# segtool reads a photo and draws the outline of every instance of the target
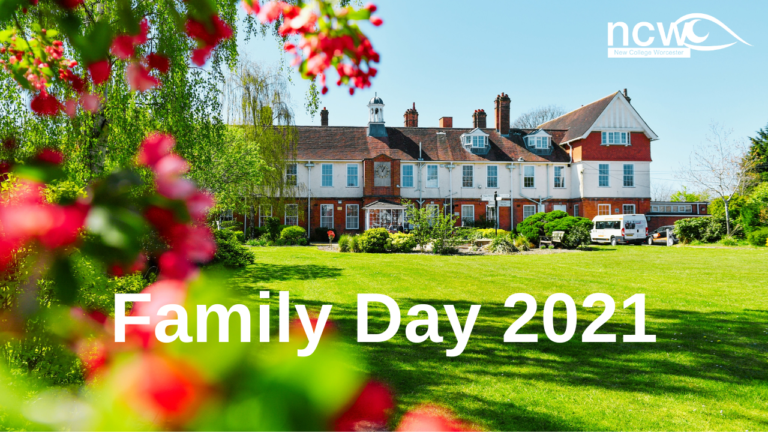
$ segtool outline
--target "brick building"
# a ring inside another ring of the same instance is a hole
[[[650,182],[651,141],[659,139],[633,107],[625,91],[612,94],[532,129],[510,128],[510,97],[503,93],[494,98],[493,125],[488,127],[484,109],[472,111],[473,128],[453,128],[451,117],[439,118],[438,127],[420,127],[415,104],[404,112],[404,127],[385,126],[383,100],[376,95],[368,104],[369,121],[366,127],[329,126],[329,110],[321,110],[321,126],[299,126],[297,162],[288,166],[286,175],[297,185],[296,202],[274,212],[288,224],[300,224],[311,232],[318,227],[334,228],[338,232],[356,233],[375,226],[396,227],[404,223],[402,201],[407,200],[418,206],[427,206],[459,216],[460,221],[498,218],[500,228],[508,230],[528,216],[542,211],[563,210],[569,214],[591,218],[601,214],[651,213]],[[497,214],[481,197],[495,192],[509,196]],[[270,208],[259,213],[273,213]]]

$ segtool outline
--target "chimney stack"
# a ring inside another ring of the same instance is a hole
[[[631,98],[628,95],[627,89],[625,87],[623,94],[624,96],[627,101],[627,102],[631,102]]]
[[[501,94],[497,96],[494,102],[495,108],[495,129],[502,135],[508,135],[510,131],[510,100],[509,96],[502,92]]]
[[[328,116],[329,112],[328,111],[324,106],[320,113],[321,117],[321,126],[328,126]]]
[[[452,117],[441,117],[439,120],[439,127],[442,128],[452,128]]]
[[[483,109],[479,109],[474,112],[472,116],[473,120],[473,128],[482,128],[480,129],[486,128],[486,114]]]
[[[413,104],[413,108],[405,111],[404,118],[404,127],[418,127],[418,113],[415,107],[415,101]]]

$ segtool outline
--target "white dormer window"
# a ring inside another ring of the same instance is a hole
[[[480,129],[476,128],[470,132],[461,135],[461,142],[465,149],[473,153],[482,154],[487,151],[489,146],[488,135]]]
[[[523,138],[527,146],[530,147],[541,150],[545,150],[550,148],[551,142],[551,138],[549,134],[542,130],[537,130],[537,131]]]
[[[602,132],[602,145],[629,145],[629,132]]]
[[[475,148],[484,148],[485,146],[486,141],[486,137],[484,136],[473,136],[472,139],[472,147]]]

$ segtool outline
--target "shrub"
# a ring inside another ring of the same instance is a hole
[[[472,227],[480,229],[486,229],[491,228],[495,226],[495,221],[491,219],[480,218],[482,219],[477,219],[473,221],[471,220],[463,220],[464,227]]]
[[[276,217],[269,217],[265,219],[265,224],[266,232],[269,236],[272,241],[275,241],[280,238],[281,230],[280,219]]]
[[[527,237],[521,234],[521,235],[516,236],[512,241],[514,246],[520,251],[529,251],[531,248],[531,244]]]
[[[352,237],[348,235],[344,234],[339,237],[338,243],[340,252],[350,252],[350,245]]]
[[[593,226],[593,222],[587,218],[575,216],[568,216],[551,221],[545,225],[545,234],[550,237],[554,231],[564,231],[566,235],[573,229],[578,226],[584,228],[589,233]]]
[[[304,246],[308,245],[309,242],[307,238],[305,237],[298,239],[297,244],[300,246]]]
[[[362,251],[368,253],[380,253],[386,251],[388,240],[390,236],[389,232],[384,228],[375,228],[365,231],[362,235],[360,241],[361,242],[360,246]]]
[[[293,244],[298,243],[298,240],[306,237],[306,231],[304,228],[297,226],[289,226],[282,229],[280,236],[280,238]]]
[[[358,253],[362,252],[361,243],[361,235],[355,235],[350,238],[350,248],[352,252]]]
[[[749,234],[748,239],[749,243],[755,246],[768,246],[768,228],[762,228],[754,231]]]
[[[509,232],[502,229],[498,230],[498,235],[496,234],[497,230],[493,228],[487,228],[481,229],[476,230],[476,238],[488,238],[490,239],[498,237],[504,237],[509,235]]]
[[[416,246],[416,242],[412,234],[398,233],[394,233],[388,240],[387,249],[392,252],[403,253],[407,253],[412,251]]]
[[[512,253],[518,251],[510,237],[505,235],[506,236],[499,235],[493,239],[489,246],[489,250],[493,252],[502,253]]]
[[[322,227],[319,227],[314,229],[314,240],[320,242],[329,242],[328,231],[330,231],[334,232],[335,238],[338,238],[338,234],[334,229],[330,229]]]
[[[216,252],[212,262],[217,263],[221,263],[227,267],[244,267],[255,262],[255,257],[248,249],[238,242],[234,232],[226,230],[215,230],[214,234],[216,242]]]
[[[675,222],[674,234],[685,243],[691,243],[695,241],[708,242],[706,243],[716,242],[722,238],[726,233],[725,222],[724,218],[712,216],[711,217],[689,218],[679,220]],[[737,232],[740,227],[733,227],[732,232]]]
[[[591,243],[590,231],[581,223],[577,223],[566,232],[563,238],[562,243],[565,248],[574,249],[588,245]]]
[[[724,236],[718,243],[724,246],[738,246],[739,244],[738,240],[736,239],[732,236]]]
[[[518,224],[516,228],[518,233],[526,237],[530,243],[538,243],[540,236],[544,236],[546,233],[545,226],[549,223],[563,218],[567,218],[568,214],[563,211],[558,210],[546,213],[538,213],[530,216]]]

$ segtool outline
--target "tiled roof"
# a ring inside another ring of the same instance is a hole
[[[582,137],[586,132],[595,122],[619,91],[568,113],[564,115],[544,123],[537,127],[547,129],[556,129],[567,130],[562,139],[562,142],[567,142]]]
[[[426,161],[449,161],[506,162],[517,161],[520,157],[529,162],[569,162],[569,155],[558,145],[554,145],[552,153],[546,156],[537,155],[527,150],[522,137],[532,130],[512,129],[509,137],[502,136],[493,128],[482,129],[488,136],[490,151],[484,155],[473,154],[464,149],[460,141],[460,136],[473,130],[472,128],[424,128],[386,127],[388,137],[367,137],[367,127],[298,126],[299,138],[296,155],[298,160],[359,160],[371,158],[383,154],[394,159],[407,160],[419,160],[419,143],[422,143],[422,158]],[[565,130],[549,130],[554,144],[558,144],[562,141]]]

